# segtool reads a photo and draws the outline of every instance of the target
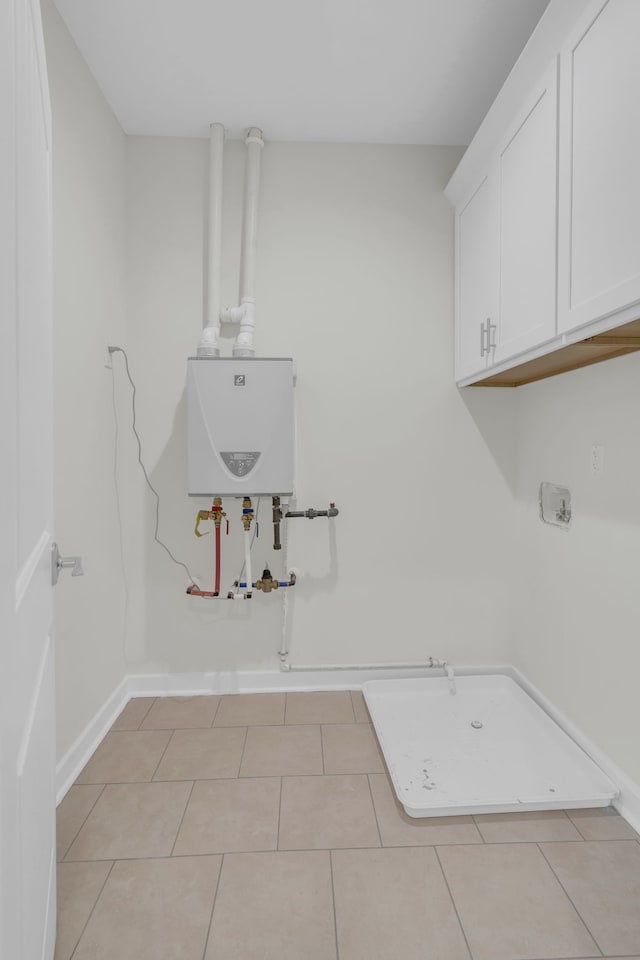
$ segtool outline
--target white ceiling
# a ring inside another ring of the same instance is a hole
[[[232,136],[240,136],[250,124],[263,128],[267,139],[430,144],[468,144],[549,0],[225,0],[54,0],[57,7],[125,131],[129,134],[206,137],[209,122],[223,122]]]

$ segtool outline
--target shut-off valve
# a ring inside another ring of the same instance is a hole
[[[205,521],[212,520],[217,528],[221,527],[222,519],[226,514],[222,508],[222,498],[215,496],[211,510],[202,510],[198,512],[195,527],[195,535],[198,537],[206,536],[208,534],[200,532],[199,527],[201,522]],[[227,520],[227,535],[229,531],[229,523]]]
[[[265,567],[263,571],[261,579],[257,580],[255,583],[255,588],[262,591],[267,594],[274,590],[278,589],[279,585],[279,581],[273,578],[271,572],[268,567]]]

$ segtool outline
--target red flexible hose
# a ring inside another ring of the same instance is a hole
[[[220,587],[221,545],[221,536],[220,525],[216,523],[215,530],[215,580],[214,591],[215,595],[219,594]]]

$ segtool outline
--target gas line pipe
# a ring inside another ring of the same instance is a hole
[[[281,505],[281,501],[279,496],[274,496],[272,499],[272,517],[274,528],[274,536],[273,549],[277,551],[281,550],[282,547],[280,533],[280,527],[283,516]]]
[[[305,511],[289,511],[284,514],[285,518],[304,518],[313,519],[317,517],[326,517],[331,518],[337,516],[339,512],[338,508],[336,508],[335,503],[331,502],[328,510],[317,510],[313,508],[310,508]]]

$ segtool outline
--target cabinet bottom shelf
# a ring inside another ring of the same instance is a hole
[[[475,387],[516,387],[634,352],[640,351],[640,320],[636,320],[610,331],[561,348],[498,373],[486,377],[469,385]]]

